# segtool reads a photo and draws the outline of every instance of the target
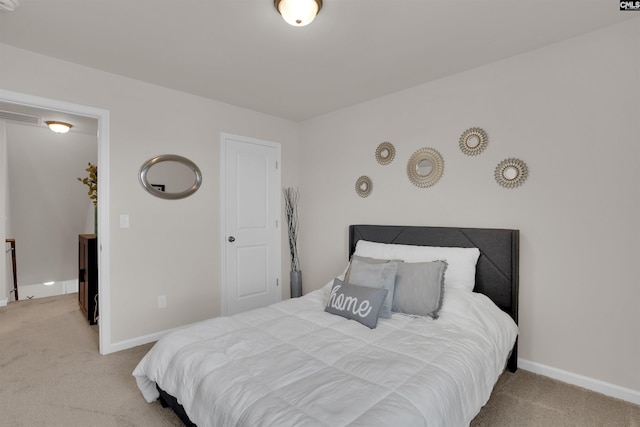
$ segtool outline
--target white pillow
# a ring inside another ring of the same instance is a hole
[[[444,281],[445,288],[456,288],[472,291],[475,285],[475,279],[476,265],[480,252],[478,248],[466,248],[422,246],[381,243],[359,240],[356,246],[355,255],[379,259],[400,260],[411,263],[443,260],[447,262],[448,266],[445,272]]]

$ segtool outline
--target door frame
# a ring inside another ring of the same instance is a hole
[[[100,190],[98,194],[98,268],[99,322],[99,352],[104,355],[116,351],[111,348],[110,274],[110,268],[109,193],[109,180],[110,111],[102,109],[6,90],[0,88],[0,101],[38,108],[69,113],[98,120],[97,142],[98,146],[98,168],[100,172]]]
[[[222,316],[227,316],[227,310],[226,255],[226,145],[226,139],[237,139],[245,142],[272,148],[275,148],[277,152],[277,184],[280,195],[281,179],[281,145],[278,143],[222,132],[220,135],[220,229],[221,273],[220,277],[221,291],[220,312]],[[278,279],[280,283],[280,300],[282,300],[282,244],[281,233],[282,227],[281,198],[279,197],[276,206],[277,211],[276,216],[278,223],[277,227],[279,231],[276,235],[276,271]]]

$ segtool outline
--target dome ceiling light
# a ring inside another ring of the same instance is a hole
[[[59,121],[45,121],[46,124],[53,132],[62,134],[67,133],[71,129],[72,125],[68,123]]]
[[[319,12],[323,4],[322,0],[274,0],[274,5],[286,22],[293,26],[305,26],[311,23]]]

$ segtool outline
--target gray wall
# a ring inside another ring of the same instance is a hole
[[[282,149],[282,186],[289,186],[298,183],[298,128],[293,122],[215,101],[141,82],[0,44],[0,83],[1,89],[108,110],[110,115],[109,178],[110,299],[111,313],[109,325],[101,325],[101,332],[106,331],[112,348],[124,348],[146,342],[157,333],[220,314],[221,277],[220,186],[220,133],[224,132],[281,143]],[[186,199],[168,200],[156,198],[147,193],[138,182],[138,170],[145,161],[160,154],[177,154],[193,160],[202,171],[203,181],[199,191]],[[119,227],[119,214],[129,214],[131,227],[124,229]],[[288,271],[288,247],[282,246],[282,271]],[[167,296],[167,308],[159,309],[157,303],[158,295]],[[288,297],[288,286],[282,286],[283,297]],[[282,241],[286,242],[286,227],[282,227]]]
[[[87,162],[97,163],[97,137],[73,132],[66,134],[55,134],[46,128],[7,122],[9,213],[10,223],[6,236],[15,238],[18,267],[18,287],[48,282],[77,279],[78,234],[92,232],[93,206],[87,194],[87,187],[78,181],[76,177],[85,177]],[[24,293],[21,298],[28,297]]]
[[[637,164],[640,157],[640,21],[635,20],[339,111],[303,123],[300,163],[305,166],[301,184],[300,247],[305,292],[320,287],[345,268],[347,257],[347,226],[354,223],[512,228],[521,229],[520,322],[520,357],[530,361],[640,391],[640,290],[637,265],[640,254],[640,169]],[[421,189],[408,182],[405,162],[420,147],[435,147],[445,158],[444,176],[433,188]],[[508,190],[497,185],[492,174],[497,164],[510,156],[526,161],[531,175],[522,187]],[[457,144],[462,131],[475,126],[484,128],[489,134],[489,147],[477,157],[464,156]],[[387,140],[396,145],[396,159],[388,166],[379,166],[373,155],[378,144]],[[371,176],[374,191],[367,199],[358,197],[353,186],[360,175]]]

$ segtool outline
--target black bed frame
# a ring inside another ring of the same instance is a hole
[[[519,249],[519,230],[413,226],[350,225],[349,230],[349,258],[354,253],[358,240],[365,240],[374,242],[424,246],[459,247],[476,247],[481,251],[476,268],[476,278],[474,291],[486,295],[501,309],[511,316],[518,324]],[[195,426],[190,420],[183,408],[175,398],[158,387],[160,394],[160,401],[163,407],[169,406],[188,427]],[[508,369],[512,372],[517,371],[517,338],[507,364]]]
[[[176,398],[166,392],[156,385],[156,387],[160,394],[159,400],[163,408],[171,408],[184,424],[187,427],[197,427],[189,418],[185,411],[183,406],[178,402]]]
[[[355,251],[356,245],[359,240],[365,240],[374,242],[426,246],[457,247],[476,247],[481,251],[476,268],[476,278],[474,291],[486,295],[502,310],[508,314],[518,323],[519,261],[519,230],[413,226],[350,225],[349,230],[349,258]],[[517,371],[517,338],[507,364],[508,369],[512,372]]]

